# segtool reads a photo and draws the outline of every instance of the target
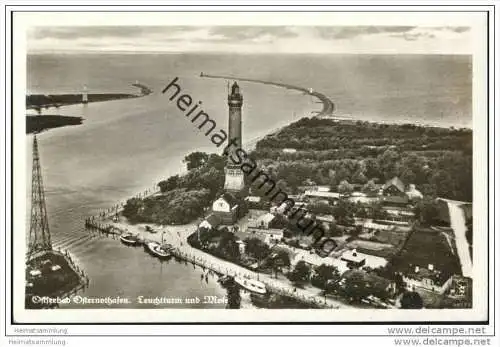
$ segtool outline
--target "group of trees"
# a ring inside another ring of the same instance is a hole
[[[123,214],[130,222],[135,223],[144,222],[162,224],[184,224],[189,222],[203,214],[204,209],[210,200],[210,195],[207,189],[194,190],[178,189],[174,189],[162,195],[158,196],[147,197],[143,199],[137,198],[132,198],[127,201],[124,207]]]
[[[224,181],[224,174],[225,158],[216,154],[209,154],[201,152],[194,152],[185,157],[184,161],[187,166],[188,172],[184,175],[175,175],[159,182],[158,185],[162,194],[158,196],[147,197],[143,199],[135,198],[129,199],[125,204],[123,213],[132,223],[143,222],[149,222],[161,224],[185,224],[202,215],[206,207],[222,192]]]
[[[210,229],[202,228],[195,233],[191,234],[188,238],[188,243],[193,247],[201,249],[221,258],[237,263],[241,257],[239,246],[237,242],[238,240],[234,233],[230,232],[227,228],[215,229]]]
[[[338,269],[334,266],[323,264],[314,269],[314,274],[311,279],[311,283],[315,286],[322,289],[326,292],[331,292],[335,291],[338,287],[337,285],[341,278],[341,275]]]
[[[244,240],[245,246],[245,253],[256,259],[259,263],[259,268],[271,268],[272,272],[274,272],[276,277],[280,271],[284,268],[288,268],[290,265],[290,255],[286,251],[282,249],[272,250],[270,246],[259,238],[249,237]]]
[[[465,129],[454,129],[423,127],[408,125],[393,125],[358,122],[338,124],[328,120],[309,119],[305,118],[287,127],[274,136],[267,137],[258,142],[257,149],[253,154],[264,170],[278,181],[283,180],[290,192],[296,192],[298,187],[311,180],[318,184],[331,186],[334,191],[345,192],[352,192],[352,185],[366,185],[371,180],[378,183],[382,183],[395,176],[400,177],[406,184],[415,183],[425,195],[468,201],[472,201],[472,131]],[[297,153],[283,153],[281,149],[290,147],[298,149]]]

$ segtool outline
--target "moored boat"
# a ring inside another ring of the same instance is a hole
[[[143,246],[145,251],[151,254],[153,253],[152,250],[153,247],[160,246],[160,243],[153,241],[149,241],[151,242],[145,242]]]
[[[251,292],[261,294],[266,294],[267,290],[265,284],[259,281],[242,277],[235,277],[235,282],[245,289]]]
[[[120,237],[121,242],[127,245],[129,245],[134,246],[139,244],[139,239],[137,235],[134,235],[130,233],[125,233],[127,234],[122,234]]]
[[[157,242],[148,242],[146,245],[148,252],[154,256],[159,258],[162,259],[167,259],[171,257],[171,253],[160,244]]]
[[[227,275],[226,275],[219,277],[220,278],[216,281],[219,283],[223,286],[226,286],[233,285],[235,281],[234,282],[234,277]]]

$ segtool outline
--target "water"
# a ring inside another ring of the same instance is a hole
[[[171,297],[182,296],[225,295],[225,291],[212,279],[201,281],[201,270],[177,262],[161,263],[138,249],[124,247],[118,240],[89,235],[83,228],[83,219],[153,186],[158,180],[183,171],[182,158],[192,150],[217,151],[211,142],[192,126],[173,102],[159,92],[175,77],[179,77],[179,86],[196,101],[201,100],[203,108],[217,123],[218,128],[227,128],[226,84],[223,80],[199,78],[200,72],[241,76],[251,78],[284,82],[313,88],[330,97],[337,104],[338,115],[351,114],[359,119],[393,121],[418,121],[447,126],[471,126],[471,60],[467,57],[427,56],[288,56],[171,54],[167,55],[38,55],[28,57],[28,93],[79,93],[86,84],[91,92],[137,92],[130,84],[137,80],[151,87],[156,92],[144,98],[69,106],[43,112],[85,117],[84,125],[53,129],[38,135],[42,169],[51,231],[55,247],[66,247],[92,280],[86,296],[125,296],[135,299],[138,295]],[[297,119],[321,107],[309,96],[275,87],[246,83],[241,83],[244,98],[243,115],[243,141],[260,136],[279,126],[289,123],[296,113]],[[31,168],[31,136],[27,136],[27,168]],[[26,177],[27,187],[31,187],[29,171]],[[133,307],[145,307],[134,303]]]

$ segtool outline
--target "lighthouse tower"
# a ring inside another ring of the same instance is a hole
[[[88,102],[88,92],[87,87],[85,84],[83,87],[82,98],[82,102],[83,104],[87,104]]]
[[[229,116],[228,133],[228,141],[235,139],[236,146],[231,146],[231,151],[228,155],[225,172],[225,184],[224,189],[229,192],[234,193],[238,193],[243,191],[245,187],[244,179],[244,175],[239,165],[234,165],[231,159],[231,153],[237,149],[242,147],[242,113],[243,97],[241,93],[238,84],[234,82],[228,95]]]

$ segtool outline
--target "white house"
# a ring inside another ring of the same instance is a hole
[[[249,226],[257,228],[269,229],[272,225],[273,220],[277,217],[271,213],[266,213],[266,214],[259,216],[257,219],[250,221]]]
[[[433,265],[429,264],[427,269],[416,266],[414,272],[402,275],[403,280],[409,289],[419,288],[430,291],[435,292],[439,294],[443,294],[452,284],[453,280],[452,276],[447,279],[442,276],[440,271],[435,270]]]
[[[213,214],[220,218],[223,224],[227,225],[232,224],[237,221],[239,205],[237,200],[231,193],[225,193],[213,202],[212,207]]]

